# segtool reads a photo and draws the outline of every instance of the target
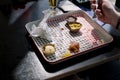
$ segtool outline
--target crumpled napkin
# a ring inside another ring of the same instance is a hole
[[[32,31],[31,29],[30,35],[33,37],[38,37],[46,39],[51,41],[52,39],[51,38],[50,31],[47,27],[47,24],[44,24],[44,27],[41,26],[37,27],[34,23],[32,26]]]
[[[31,29],[33,30],[30,31],[30,35],[34,37],[39,37],[44,38],[48,40],[53,40],[51,38],[50,29],[47,24],[46,22],[48,18],[50,18],[52,14],[52,11],[51,11],[48,9],[43,11],[44,15],[44,17],[42,21],[41,21],[38,25],[37,27],[35,24],[33,24]]]

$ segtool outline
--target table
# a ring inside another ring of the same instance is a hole
[[[104,63],[112,60],[117,59],[120,57],[120,33],[109,25],[107,24],[103,26],[104,29],[114,37],[114,41],[110,44],[104,47],[89,53],[86,57],[86,55],[77,57],[77,58],[69,60],[70,61],[66,62],[56,65],[51,65],[47,64],[40,56],[36,55],[39,54],[38,52],[32,43],[31,39],[30,39],[24,26],[25,26],[25,24],[31,21],[34,21],[42,18],[43,16],[42,11],[48,8],[48,5],[47,0],[39,0],[39,1],[35,3],[25,12],[24,13],[24,14],[14,23],[10,25],[19,27],[18,33],[15,35],[19,35],[16,37],[16,36],[14,37],[15,39],[19,37],[20,41],[24,41],[22,42],[24,43],[17,45],[17,47],[14,47],[14,49],[19,49],[17,48],[21,49],[16,51],[16,58],[13,60],[16,60],[17,58],[16,64],[12,70],[12,75],[15,80],[57,80],[66,76],[80,72],[91,68]],[[19,56],[22,55],[22,57]],[[19,47],[20,46],[22,47]]]

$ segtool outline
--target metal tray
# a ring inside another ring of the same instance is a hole
[[[54,36],[53,40],[54,39],[56,51],[55,54],[49,56],[45,56],[43,52],[42,51],[42,46],[45,44],[51,43],[53,42],[46,39],[43,39],[39,37],[31,37],[33,41],[42,55],[43,57],[48,63],[53,64],[59,63],[66,60],[82,55],[99,48],[107,44],[112,42],[113,40],[112,36],[106,32],[103,28],[89,17],[84,11],[80,10],[78,11],[77,11],[65,13],[61,15],[56,16],[48,19],[46,23],[47,23],[48,27],[49,28],[51,29],[51,33],[50,34]],[[77,17],[77,22],[80,22],[82,24],[82,28],[80,29],[78,33],[71,33],[70,30],[65,26],[66,22],[67,24],[66,19],[68,16],[72,16]],[[64,58],[61,57],[65,52],[68,48],[70,44],[71,41],[74,41],[79,42],[80,46],[80,51],[77,53],[72,53],[72,55]],[[40,22],[40,20],[38,20],[36,21],[30,22],[25,25],[28,32],[30,32],[31,28],[31,27],[34,23],[37,26]],[[57,35],[58,34],[60,35]]]

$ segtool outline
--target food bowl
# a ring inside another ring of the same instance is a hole
[[[72,23],[67,23],[66,25],[70,30],[72,32],[79,32],[79,31],[82,26],[82,24],[78,22],[70,22]]]
[[[66,20],[68,22],[66,23],[71,23],[76,22],[77,18],[73,16],[68,16]]]

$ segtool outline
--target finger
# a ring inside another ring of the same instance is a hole
[[[97,0],[98,3],[103,3],[104,0]]]
[[[98,9],[101,9],[102,11],[102,6],[103,0],[98,0],[97,4],[98,2]]]
[[[96,0],[90,0],[90,2],[91,4],[96,3]]]
[[[102,17],[98,17],[98,21],[99,20],[103,22],[105,22],[105,21]]]
[[[95,12],[98,17],[104,17],[104,16],[101,11],[102,10],[96,9],[96,11]]]
[[[96,11],[96,13],[98,20],[105,22],[104,21],[104,15],[101,13],[97,13]]]
[[[92,4],[91,7],[91,9],[96,10],[97,5],[96,4]]]

